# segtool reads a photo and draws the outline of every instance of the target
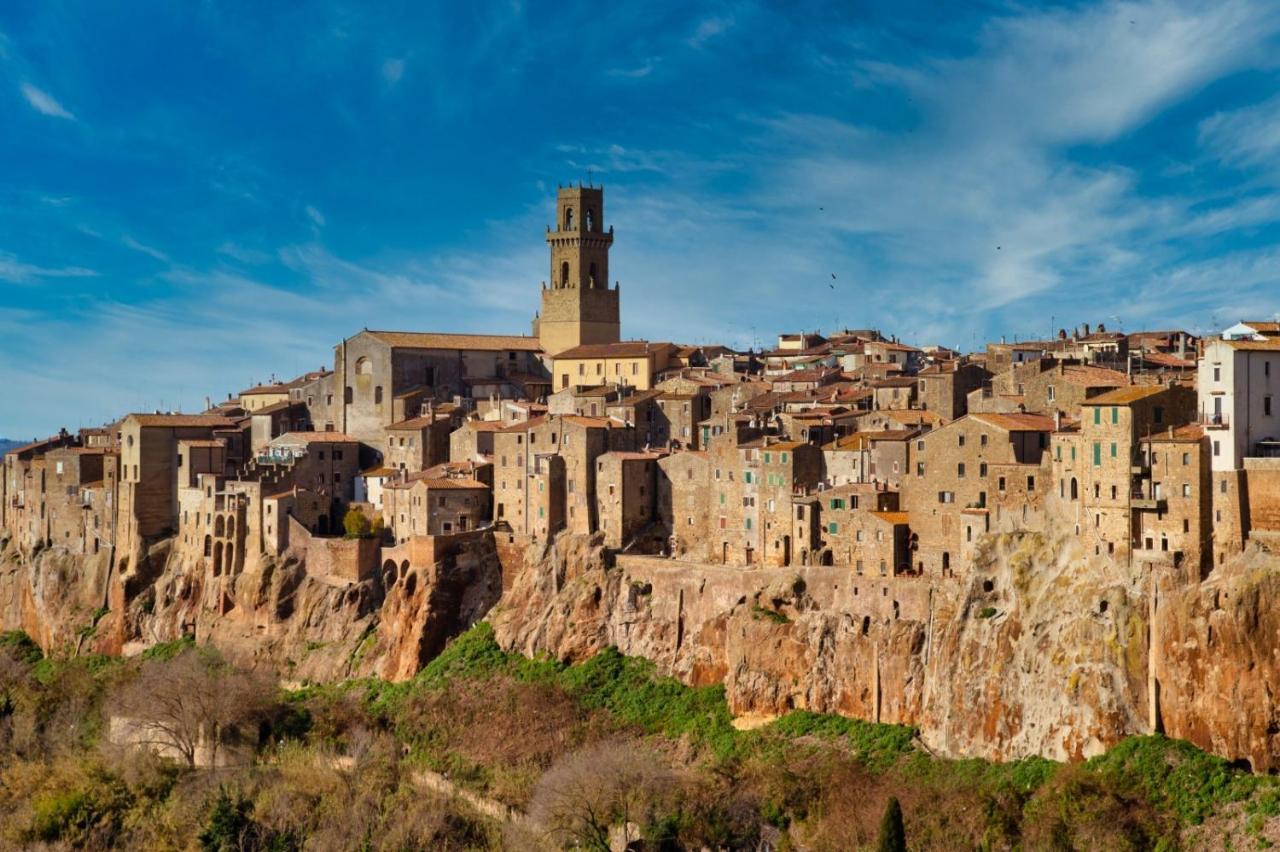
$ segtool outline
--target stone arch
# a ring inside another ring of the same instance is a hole
[[[373,365],[371,359],[367,357],[361,357],[357,359],[355,366],[355,371],[357,375],[372,375],[373,371]]]
[[[1079,495],[1078,492],[1078,478],[1072,477],[1070,481],[1070,499],[1073,501],[1078,500]]]
[[[204,557],[208,558],[212,556],[212,536],[206,535],[204,539],[204,547],[203,551]]]
[[[221,575],[223,567],[223,544],[220,542],[213,545],[213,576],[217,577]]]
[[[564,226],[565,230],[572,230],[574,226],[574,209],[571,207],[566,207],[564,217]]]
[[[227,516],[226,527],[226,536],[229,538],[234,538],[235,534],[236,520],[234,515]]]
[[[569,286],[570,270],[570,265],[567,260],[561,262],[561,273],[560,277],[561,279],[560,283],[562,288]]]
[[[401,576],[407,576],[410,570],[410,561],[406,559],[402,561],[400,568],[400,572]]]
[[[417,579],[415,573],[409,573],[405,579],[404,590],[405,597],[412,597],[416,590],[416,583]]]
[[[593,209],[588,207],[585,211],[585,216],[584,220],[585,224],[585,229],[589,232],[595,231],[595,218]]]
[[[384,562],[383,569],[384,585],[389,587],[395,583],[397,576],[397,567],[394,560],[389,559]]]
[[[225,537],[226,522],[223,516],[219,515],[215,520],[214,531],[214,536],[220,538]]]

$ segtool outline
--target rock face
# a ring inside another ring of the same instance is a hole
[[[1255,550],[1217,569],[1202,583],[1166,567],[1119,563],[1081,553],[1075,536],[1051,533],[994,535],[980,548],[968,581],[933,586],[918,577],[855,576],[845,567],[736,568],[609,553],[599,537],[563,536],[536,552],[478,536],[453,555],[425,568],[389,563],[378,575],[357,583],[312,576],[298,561],[269,562],[220,586],[159,544],[121,577],[104,558],[73,559],[52,549],[25,560],[9,549],[0,554],[0,628],[23,628],[45,647],[125,653],[187,634],[212,642],[238,663],[273,668],[296,682],[358,677],[409,678],[439,651],[450,636],[488,614],[500,643],[509,650],[579,661],[608,646],[653,660],[661,671],[692,685],[723,685],[733,713],[765,717],[800,708],[918,726],[925,746],[943,755],[1012,759],[1033,755],[1075,760],[1095,754],[1127,735],[1160,730],[1262,771],[1280,765],[1280,712],[1271,686],[1280,679],[1280,557]]]
[[[356,584],[308,574],[305,565],[293,559],[269,560],[218,585],[203,569],[187,564],[163,542],[152,548],[125,575],[115,574],[108,559],[70,557],[52,548],[25,559],[11,548],[0,553],[0,627],[24,629],[45,648],[131,654],[157,643],[188,636],[215,644],[229,659],[246,666],[270,668],[291,681],[325,681],[371,675],[392,679],[406,679],[439,652],[448,638],[483,617],[501,592],[500,568],[490,539],[477,537],[456,554],[428,567],[384,572]]]
[[[1280,559],[1256,551],[1219,570],[1203,584],[1150,565],[1125,566],[1081,553],[1073,535],[994,535],[979,553],[968,585],[930,590],[915,578],[855,577],[842,568],[733,569],[627,555],[610,562],[596,543],[562,537],[544,558],[529,559],[491,618],[502,646],[528,654],[548,653],[567,660],[583,659],[608,645],[654,660],[660,670],[694,686],[723,683],[734,714],[771,715],[799,708],[919,726],[924,744],[941,755],[1006,760],[1035,755],[1070,761],[1099,753],[1125,736],[1159,730],[1263,771],[1275,768],[1280,754],[1280,723],[1271,689],[1280,674]]]

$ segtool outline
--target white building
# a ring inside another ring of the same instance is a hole
[[[1211,445],[1211,468],[1214,472],[1240,470],[1246,457],[1280,456],[1280,339],[1236,339],[1208,339],[1198,367],[1199,420],[1205,425]]]

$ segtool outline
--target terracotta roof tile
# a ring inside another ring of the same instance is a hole
[[[540,343],[536,337],[505,335],[379,331],[366,331],[371,337],[396,348],[485,351],[541,351]]]

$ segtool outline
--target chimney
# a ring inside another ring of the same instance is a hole
[[[1088,323],[1083,323],[1083,336],[1085,337],[1089,336],[1090,332],[1090,327]]]

